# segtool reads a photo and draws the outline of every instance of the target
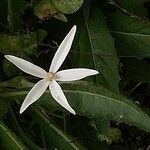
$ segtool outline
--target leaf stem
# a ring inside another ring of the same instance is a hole
[[[11,4],[11,0],[7,0],[8,10],[8,20],[11,33],[14,29],[13,18],[13,14]]]

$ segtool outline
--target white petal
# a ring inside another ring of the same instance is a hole
[[[67,101],[67,100],[61,88],[58,83],[54,80],[50,83],[49,88],[51,93],[54,99],[62,106],[70,112],[75,115],[76,113],[75,112],[71,107]]]
[[[55,54],[50,67],[49,72],[53,72],[53,73],[57,72],[57,71],[60,67],[64,61],[69,52],[70,49],[75,35],[76,30],[76,26],[73,26],[73,27],[64,39],[60,45],[58,49]]]
[[[47,88],[49,84],[49,81],[45,80],[47,79],[43,79],[41,80],[35,84],[26,97],[20,109],[20,114],[30,105],[36,101],[40,98]]]
[[[20,69],[26,73],[27,73],[40,78],[45,78],[47,74],[47,72],[43,69],[40,67],[35,65],[30,62],[20,58],[10,55],[5,55],[5,59],[6,58]]]
[[[59,81],[70,81],[79,80],[88,76],[95,75],[99,73],[98,71],[90,69],[82,68],[79,68],[75,69],[69,69],[60,71],[56,73],[56,80]]]

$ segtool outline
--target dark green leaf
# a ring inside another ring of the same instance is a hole
[[[131,17],[129,16],[118,12],[111,16],[109,24],[111,26],[111,30],[113,35],[115,39],[116,45],[118,52],[120,55],[135,56],[139,58],[148,57],[150,57],[150,53],[149,49],[150,45],[150,22],[147,20],[139,19],[141,18]]]
[[[97,83],[99,83],[106,87],[111,89],[114,91],[118,91],[118,83],[120,80],[119,74],[118,71],[118,60],[117,55],[115,50],[113,38],[112,38],[106,25],[105,19],[103,16],[103,15],[97,7],[93,7],[91,11],[91,13],[88,20],[86,19],[87,17],[85,16],[85,22],[86,26],[85,27],[87,31],[87,33],[84,31],[85,34],[84,39],[82,35],[81,38],[82,41],[84,40],[86,42],[81,42],[80,46],[82,46],[79,48],[84,48],[89,50],[89,44],[90,46],[90,50],[93,56],[92,58],[87,61],[89,61],[93,58],[94,66],[100,73],[101,74],[97,75]]]
[[[75,142],[75,140],[67,135],[62,131],[47,118],[46,119],[46,115],[45,117],[44,114],[37,110],[36,109],[35,117],[36,117],[38,122],[42,125],[44,129],[46,134],[47,134],[49,141],[50,139],[53,144],[54,144],[56,148],[63,150],[83,150],[86,148],[84,148],[80,145]]]
[[[0,122],[0,135],[4,145],[5,146],[7,150],[27,150],[27,147],[23,145],[19,138],[17,137],[16,136],[12,131],[8,129],[6,125],[2,122]]]
[[[130,124],[128,125],[133,125],[138,127],[146,131],[150,132],[150,125],[149,127],[150,121],[150,117],[140,110],[137,105],[132,102],[128,99],[120,95],[115,94],[101,87],[100,86],[96,87],[91,84],[84,82],[78,83],[78,82],[75,84],[70,84],[72,85],[67,84],[67,88],[65,88],[69,90],[64,90],[68,100],[77,113],[77,114],[95,119],[102,117],[104,119],[109,120],[113,120],[119,122],[124,122]],[[53,107],[55,109],[57,109],[61,107],[52,99],[50,94],[48,90],[48,93],[42,96],[41,100],[38,101],[40,105],[44,106],[52,111]],[[19,91],[17,92],[7,93],[3,93],[2,96],[8,99],[23,100],[23,97],[29,92],[25,91]]]

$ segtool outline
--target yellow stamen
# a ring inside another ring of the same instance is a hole
[[[47,78],[50,82],[51,81],[55,78],[55,74],[51,72],[48,72],[47,74]]]

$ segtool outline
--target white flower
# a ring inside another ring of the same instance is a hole
[[[35,84],[26,97],[20,109],[20,113],[21,113],[30,105],[39,99],[46,90],[48,86],[51,94],[54,99],[62,106],[70,112],[74,114],[76,114],[75,112],[70,106],[60,86],[57,82],[58,81],[72,81],[81,79],[86,77],[89,76],[98,74],[98,71],[90,69],[81,68],[58,71],[58,70],[64,61],[71,47],[75,34],[76,30],[76,26],[73,26],[73,27],[62,42],[55,54],[49,69],[49,72],[46,72],[44,69],[29,62],[20,58],[10,55],[5,55],[6,58],[24,72],[37,77],[42,78],[42,79]]]

